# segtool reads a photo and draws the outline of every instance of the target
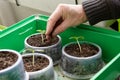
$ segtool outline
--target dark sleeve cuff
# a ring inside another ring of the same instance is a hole
[[[82,4],[85,12],[88,20],[91,26],[92,25],[93,25],[103,20],[107,20],[112,18],[112,16],[111,16],[109,8],[107,4],[106,0],[88,0],[82,3]]]

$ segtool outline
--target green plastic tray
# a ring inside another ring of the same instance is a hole
[[[117,77],[120,76],[120,53],[115,57],[103,68],[93,77],[92,78],[91,80],[116,80]]]
[[[106,63],[110,62],[110,60],[116,56],[120,51],[120,33],[115,31],[105,29],[92,26],[88,26],[88,25],[81,24],[81,25],[67,29],[66,31],[60,34],[60,35],[62,38],[62,45],[65,45],[67,43],[73,41],[68,39],[70,38],[68,37],[73,36],[84,36],[86,41],[90,41],[95,43],[101,46],[101,47],[103,51],[103,58],[105,62]],[[24,48],[24,40],[27,36],[31,34],[36,33],[36,30],[39,29],[46,29],[46,25],[48,17],[43,15],[33,15],[29,17],[11,26],[10,26],[4,30],[0,32],[0,49],[5,49],[3,48],[8,49],[6,48],[11,49],[21,52],[22,52]],[[96,79],[93,80],[101,80],[96,78]],[[70,80],[69,78],[68,80]],[[109,78],[108,80],[110,80]],[[120,73],[120,70],[119,71]]]

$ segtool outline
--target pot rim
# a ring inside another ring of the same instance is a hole
[[[25,80],[29,80],[29,76],[27,72],[25,70]]]
[[[62,54],[70,58],[75,59],[79,59],[77,60],[82,59],[88,59],[97,58],[102,56],[102,50],[100,46],[92,42],[84,41],[78,41],[81,43],[87,43],[91,45],[95,46],[99,49],[98,53],[92,56],[84,57],[78,57],[67,54],[64,49],[68,46],[68,45],[73,44],[77,42],[71,42],[63,46],[62,50]]]
[[[31,35],[27,37],[26,37],[24,42],[25,44],[26,45],[31,48],[39,48],[37,49],[41,48],[39,49],[45,49],[49,47],[50,48],[51,48],[57,45],[61,42],[61,38],[58,34],[57,36],[58,38],[59,39],[57,43],[49,46],[41,47],[32,46],[27,43],[27,39],[32,36],[35,35],[42,34],[40,33],[35,33]]]
[[[17,52],[17,51],[9,49],[1,49],[0,52],[2,51],[6,51],[11,52],[14,54],[16,54],[18,57],[16,62],[12,65],[2,70],[0,70],[0,73],[3,73],[12,69],[18,65],[19,65],[20,62],[21,64],[22,59],[22,55],[21,57],[20,53]]]
[[[48,59],[49,63],[49,65],[41,70],[36,71],[32,72],[26,72],[30,75],[32,75],[35,74],[33,75],[40,73],[42,73],[52,68],[50,67],[53,67],[53,63],[52,59],[48,56],[44,54],[40,53],[34,53],[34,55],[41,56],[42,56]],[[27,54],[23,54],[22,57],[29,56],[33,55],[33,53],[29,53]]]

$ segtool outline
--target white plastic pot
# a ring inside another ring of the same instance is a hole
[[[59,41],[55,44],[50,46],[42,47],[38,47],[32,46],[27,43],[27,39],[32,36],[35,35],[37,35],[41,33],[36,33],[34,34],[33,34],[27,37],[24,42],[26,48],[28,49],[32,49],[36,51],[40,51],[43,50],[44,52],[43,53],[48,55],[49,56],[53,59],[53,63],[55,66],[58,62],[59,64],[59,62],[61,58],[62,51],[61,50],[61,38],[58,34],[57,36],[59,39]],[[40,53],[42,53],[41,51]]]
[[[80,43],[80,44],[85,43],[95,46],[98,48],[98,53],[92,56],[86,57],[78,57],[72,56],[68,54],[65,52],[65,48],[71,44],[73,44],[77,42],[72,42],[65,45],[62,49],[62,58],[60,66],[63,73],[65,75],[71,78],[78,79],[88,79],[90,78],[104,66],[104,63],[102,59],[102,51],[100,47],[100,46],[97,45],[97,44],[89,42],[83,41],[81,42]]]
[[[23,56],[19,55],[21,54],[13,50],[5,49],[1,49],[0,52],[4,51],[11,52],[16,55],[18,56],[18,58],[16,62],[11,66],[2,70],[0,70],[0,80],[24,80],[28,79],[27,74],[25,72],[23,64],[22,57]]]
[[[26,75],[24,80],[29,80],[29,75],[26,71],[25,74]]]
[[[29,75],[29,80],[55,80],[54,77],[55,77],[54,74],[53,64],[52,59],[48,56],[44,54],[36,53],[34,53],[34,55],[35,56],[41,56],[47,58],[49,62],[49,65],[41,70],[36,71],[32,72],[27,72]],[[28,56],[32,56],[33,54],[33,53],[28,53],[30,54],[24,54],[21,56],[25,57]]]

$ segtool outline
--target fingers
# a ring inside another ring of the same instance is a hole
[[[57,35],[66,30],[69,26],[69,20],[65,19],[67,20],[64,20],[61,24],[56,27],[52,33],[52,35],[53,37]]]
[[[61,16],[61,11],[58,7],[53,13],[48,20],[47,24],[46,35],[48,35],[49,36],[52,32],[55,26],[54,26]]]

